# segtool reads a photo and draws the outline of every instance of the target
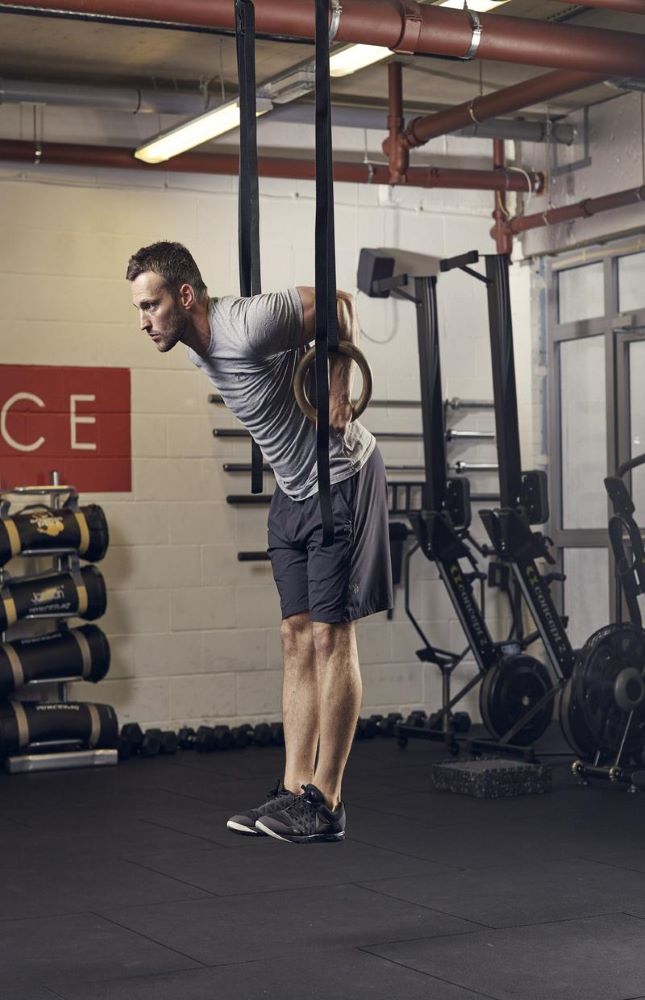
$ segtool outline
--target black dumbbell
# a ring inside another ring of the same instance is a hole
[[[234,744],[234,740],[230,729],[231,728],[225,725],[220,725],[213,728],[214,749],[219,750],[228,750],[233,748]]]
[[[157,728],[146,730],[146,736],[150,737],[156,737],[159,741],[161,754],[168,755],[176,754],[178,747],[178,735],[173,731],[164,731]]]
[[[284,746],[284,728],[282,722],[275,722],[270,724],[271,740],[272,744],[278,746]]]
[[[251,737],[250,733],[252,733],[251,727],[247,725],[231,728],[231,735],[234,748],[238,749],[247,747],[251,741]]]
[[[425,710],[413,710],[408,716],[405,721],[405,725],[422,728],[427,724],[427,716]]]
[[[124,725],[121,729],[120,736],[120,740],[123,744],[125,753],[129,756],[134,753],[138,752],[143,740],[143,731],[138,723],[130,723]],[[126,743],[128,744],[128,749],[124,748]]]
[[[159,731],[149,730],[144,733],[144,735],[138,750],[139,754],[143,757],[150,757],[157,756],[161,751],[161,740],[158,734]]]
[[[355,739],[361,740],[368,738],[373,738],[377,731],[376,723],[367,719],[359,717],[357,721],[355,735]]]
[[[383,720],[383,715],[374,713],[369,716],[368,723],[372,726],[374,731],[374,735],[382,735],[381,724]]]
[[[432,712],[423,724],[424,728],[437,731],[442,730],[443,726],[443,713],[439,712]]]
[[[183,750],[195,749],[199,752],[210,752],[215,748],[213,732],[212,728],[207,726],[200,726],[196,732],[192,727],[182,727],[179,731],[177,737],[178,747]]]
[[[193,749],[195,748],[195,739],[196,735],[195,730],[191,727],[183,727],[179,729],[177,736],[178,747],[182,750]]]
[[[122,761],[128,760],[132,755],[132,743],[121,734],[118,739],[117,746],[118,759]]]
[[[463,734],[469,732],[471,725],[471,716],[466,712],[460,711],[453,714],[453,727],[455,732]]]
[[[215,748],[215,738],[213,728],[205,725],[198,727],[195,737],[195,747],[198,752],[212,752]]]
[[[395,735],[395,728],[398,723],[402,721],[402,715],[398,712],[393,713],[389,713],[386,718],[382,719],[378,724],[379,731],[383,736],[392,737]]]
[[[270,745],[272,741],[271,736],[271,729],[269,725],[265,723],[260,723],[255,726],[253,733],[253,741],[258,746],[265,747]]]

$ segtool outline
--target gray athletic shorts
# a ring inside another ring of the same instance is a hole
[[[376,447],[364,466],[353,476],[331,486],[335,539],[333,545],[323,548],[318,494],[303,501],[292,500],[277,486],[271,502],[268,521],[268,550],[281,603],[282,618],[309,611],[311,621],[334,623],[348,622],[391,608],[393,604],[386,473],[380,452]]]

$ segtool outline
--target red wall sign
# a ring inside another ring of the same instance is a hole
[[[5,490],[20,485],[45,485],[51,483],[52,470],[59,471],[61,483],[73,485],[81,492],[127,492],[131,490],[130,370],[122,368],[0,365],[0,488]]]

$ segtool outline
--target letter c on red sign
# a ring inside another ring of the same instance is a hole
[[[18,451],[25,452],[31,452],[35,451],[43,445],[45,441],[45,437],[41,436],[35,442],[28,444],[22,444],[15,440],[10,434],[7,428],[7,416],[11,407],[18,401],[22,399],[32,401],[42,408],[46,405],[44,402],[34,394],[26,392],[19,392],[10,397],[4,404],[0,412],[0,433],[8,445]]]

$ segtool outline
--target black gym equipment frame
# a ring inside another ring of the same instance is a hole
[[[551,670],[551,682],[540,699],[532,704],[529,715],[537,714],[553,703],[571,676],[576,656],[566,631],[565,623],[557,610],[550,592],[551,582],[564,580],[564,575],[555,571],[544,574],[538,568],[537,559],[554,564],[547,536],[541,531],[534,531],[532,526],[545,524],[549,517],[546,474],[543,470],[522,471],[509,280],[509,259],[507,255],[484,255],[485,275],[470,267],[481,259],[476,250],[454,260],[453,265],[486,285],[487,293],[500,490],[500,508],[480,511],[480,516],[497,557],[509,567],[532,617],[546,653]],[[538,686],[543,679],[541,674],[536,679]]]
[[[445,407],[442,396],[437,306],[437,275],[394,274],[396,262],[386,251],[361,250],[358,280],[360,290],[371,296],[385,297],[393,292],[416,306],[425,474],[422,510],[409,516],[418,541],[406,553],[406,613],[426,646],[416,654],[422,661],[435,663],[441,670],[443,693],[441,710],[434,717],[434,726],[419,727],[400,724],[396,729],[402,746],[411,737],[445,741],[451,752],[458,752],[452,708],[484,678],[487,702],[492,701],[497,708],[483,712],[485,722],[494,741],[479,741],[487,748],[533,756],[526,746],[541,736],[551,719],[551,702],[543,698],[544,688],[552,688],[545,665],[521,652],[532,639],[519,636],[499,643],[493,640],[483,614],[483,587],[487,575],[480,572],[474,552],[487,555],[469,533],[471,514],[469,481],[464,477],[448,478],[444,428]],[[426,558],[435,563],[469,644],[460,655],[432,646],[410,609],[409,563],[411,557],[420,546]],[[450,690],[451,673],[471,649],[479,670],[452,698]],[[472,255],[439,262],[443,271],[472,262]],[[525,682],[518,698],[516,691],[517,679],[528,675],[534,682],[527,687]],[[474,594],[477,581],[482,587],[482,599],[479,603]],[[491,689],[489,677],[495,681]]]
[[[561,719],[568,740],[581,755],[572,765],[573,773],[586,784],[591,778],[626,784],[631,792],[645,789],[645,635],[638,598],[645,593],[645,552],[640,528],[634,518],[635,506],[624,479],[637,467],[645,464],[645,455],[640,455],[626,462],[604,481],[613,512],[609,520],[608,531],[615,564],[617,621],[593,633],[579,653],[573,674],[565,687]],[[621,620],[624,604],[629,614],[629,622]]]
[[[509,281],[509,258],[505,255],[485,255],[485,277],[465,265],[461,268],[486,284],[487,289],[500,485],[500,508],[479,512],[497,556],[509,565],[540,635],[555,679],[552,690],[544,694],[544,703],[561,693],[559,714],[562,731],[569,745],[582,758],[573,762],[573,772],[585,782],[594,777],[627,784],[630,791],[645,787],[645,636],[636,599],[645,589],[645,556],[639,529],[632,517],[634,507],[622,477],[645,461],[643,455],[625,464],[604,482],[615,512],[609,521],[609,535],[617,567],[617,585],[622,589],[632,621],[611,624],[593,632],[581,650],[574,650],[566,632],[566,622],[557,612],[548,587],[553,580],[564,580],[564,575],[556,572],[541,574],[535,561],[539,558],[553,565],[549,539],[540,531],[532,531],[532,526],[545,524],[549,518],[546,472],[522,470],[521,463]],[[630,554],[624,549],[623,532],[630,538]],[[474,252],[472,264],[479,259]]]

